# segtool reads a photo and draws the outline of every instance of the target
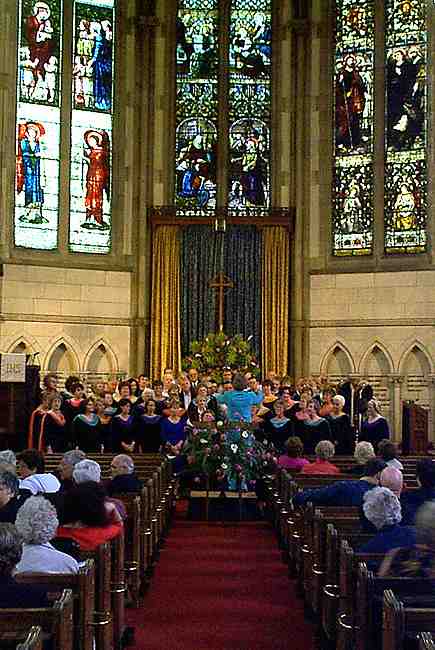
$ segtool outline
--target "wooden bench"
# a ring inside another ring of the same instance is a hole
[[[20,643],[16,646],[16,650],[42,650],[43,648],[42,630],[40,626],[32,626],[29,631],[25,639]]]
[[[398,600],[395,594],[392,590],[386,589],[383,595],[383,617],[382,650],[405,650],[407,639],[411,638],[415,639],[420,632],[435,632],[435,608],[415,607],[406,607],[402,602]]]
[[[24,637],[32,626],[40,626],[44,639],[50,639],[52,650],[73,650],[73,596],[71,590],[64,590],[59,599],[55,601],[51,607],[43,608],[8,608],[0,609],[0,641],[16,640]]]
[[[122,501],[126,509],[127,515],[127,519],[124,523],[125,559],[124,570],[130,599],[133,607],[139,607],[139,597],[141,586],[141,577],[143,573],[143,553],[141,552],[142,538],[142,508],[141,495],[136,493],[121,493],[113,496]]]
[[[82,560],[92,559],[95,564],[95,596],[93,608],[92,625],[95,629],[95,634],[96,650],[112,650],[113,646],[113,621],[111,597],[112,568],[111,553],[111,546],[109,542],[102,544],[94,551],[81,551],[80,554]]]

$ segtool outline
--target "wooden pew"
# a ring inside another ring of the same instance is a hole
[[[25,639],[20,643],[16,646],[16,650],[42,650],[43,648],[42,630],[40,626],[32,626],[29,631]]]
[[[423,632],[435,632],[435,608],[411,607],[405,607],[403,603],[397,599],[392,590],[386,589],[383,595],[383,617],[382,650],[405,650],[406,642],[410,637],[415,639],[418,633]]]
[[[419,635],[419,650],[435,650],[435,641],[431,633],[423,632]]]
[[[124,534],[122,533],[110,541],[111,553],[111,563],[112,563],[110,588],[111,604],[113,623],[113,637],[115,650],[121,647],[125,628],[125,596],[126,590],[124,572]]]
[[[94,631],[92,626],[93,620],[92,615],[94,607],[95,597],[95,562],[89,558],[80,569],[77,575],[65,574],[44,574],[40,573],[16,574],[15,579],[19,582],[23,582],[29,584],[44,585],[50,593],[57,590],[71,589],[74,599],[74,647],[81,650],[93,650],[94,638]]]
[[[141,551],[142,537],[142,506],[140,493],[121,493],[113,496],[122,501],[126,509],[127,515],[127,519],[124,523],[125,553],[125,559],[124,570],[128,587],[129,596],[133,607],[139,607],[139,596],[141,584],[141,576],[143,572],[142,562],[143,560],[143,555]]]
[[[0,640],[16,639],[28,633],[29,628],[36,625],[40,626],[46,639],[50,639],[52,650],[73,650],[73,596],[71,590],[64,590],[59,599],[55,601],[51,607],[26,609],[20,608],[0,609]]]
[[[96,650],[113,650],[113,621],[111,597],[112,568],[111,555],[111,544],[107,542],[98,547],[95,551],[80,551],[81,560],[93,559],[95,564],[95,598],[93,610],[93,620],[92,625],[95,629]]]

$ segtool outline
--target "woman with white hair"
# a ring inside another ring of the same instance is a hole
[[[330,426],[332,438],[335,445],[335,455],[352,455],[355,447],[355,435],[349,415],[344,412],[345,398],[341,395],[335,395],[332,399],[332,409],[327,418]]]
[[[303,466],[300,474],[312,474],[335,475],[340,474],[340,469],[330,462],[330,460],[334,455],[335,451],[334,444],[328,440],[322,440],[315,447],[316,460],[312,463]]]
[[[90,482],[100,483],[101,479],[101,468],[99,464],[95,461],[88,459],[84,459],[76,464],[74,468],[72,476],[74,481],[76,485],[87,482],[92,481]]]
[[[376,452],[378,444],[381,440],[390,438],[390,434],[388,422],[381,414],[380,406],[377,400],[372,399],[368,401],[367,410],[367,419],[362,424],[359,440],[366,441],[372,443]]]
[[[15,569],[15,573],[53,573],[74,574],[78,572],[79,566],[76,560],[72,557],[55,549],[49,542],[56,536],[59,525],[56,509],[48,500],[41,496],[29,497],[19,510],[17,516],[15,525],[24,543],[22,557]]]
[[[356,464],[349,469],[347,473],[358,476],[363,476],[366,464],[371,460],[373,460],[376,456],[373,446],[371,443],[365,441],[361,442],[357,442],[354,453],[354,457]]]
[[[412,547],[416,542],[415,528],[400,525],[401,519],[401,506],[398,497],[389,489],[385,487],[376,487],[364,494],[363,507],[364,515],[377,531],[376,535],[364,545],[358,549],[358,552],[367,553],[386,553],[392,549],[402,547]]]

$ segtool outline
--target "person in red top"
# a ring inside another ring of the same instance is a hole
[[[58,528],[57,538],[66,538],[75,540],[79,545],[81,550],[90,551],[94,550],[100,545],[118,536],[123,530],[123,524],[114,504],[106,502],[106,495],[103,487],[97,483],[91,481],[76,486],[65,494],[62,516],[63,525]]]
[[[302,474],[312,474],[335,475],[340,474],[340,469],[328,461],[334,456],[335,450],[333,443],[327,440],[323,440],[318,443],[315,448],[316,459],[314,462],[304,466],[301,471]]]

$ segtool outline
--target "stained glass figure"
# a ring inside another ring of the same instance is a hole
[[[374,0],[336,0],[335,39],[335,71],[334,80],[335,102],[335,142],[333,192],[333,254],[337,256],[363,255],[372,254],[373,236],[373,118],[374,93],[373,89],[375,36],[374,31]]]
[[[17,99],[16,164],[14,240],[17,247],[51,250],[57,247],[59,196],[60,143],[60,84],[59,65],[61,56],[62,28],[62,5],[60,0],[48,0],[44,2],[33,2],[21,0],[19,8]]]
[[[427,34],[426,3],[413,0],[385,0],[386,75],[386,95],[385,230],[385,249],[387,253],[417,253],[426,251],[427,177],[426,161],[427,117],[426,113],[427,95],[426,69],[427,51]]]
[[[113,30],[115,22],[114,0],[94,0],[92,4],[76,0],[74,8],[74,42],[72,82],[73,107],[71,125],[71,170],[70,193],[70,250],[74,252],[97,253],[101,254],[108,253],[111,247],[111,207],[112,115],[112,77],[114,50]]]
[[[271,96],[272,4],[271,0],[261,0],[253,5],[249,0],[233,0],[231,6],[230,23],[229,74],[229,153],[230,163],[228,197],[229,208],[233,211],[263,213],[270,205],[270,138]]]
[[[217,0],[179,0],[176,30],[176,64],[177,68],[176,87],[176,151],[175,174],[175,201],[178,212],[184,214],[199,214],[216,207],[216,157],[218,98],[217,92],[218,76],[218,23]]]

